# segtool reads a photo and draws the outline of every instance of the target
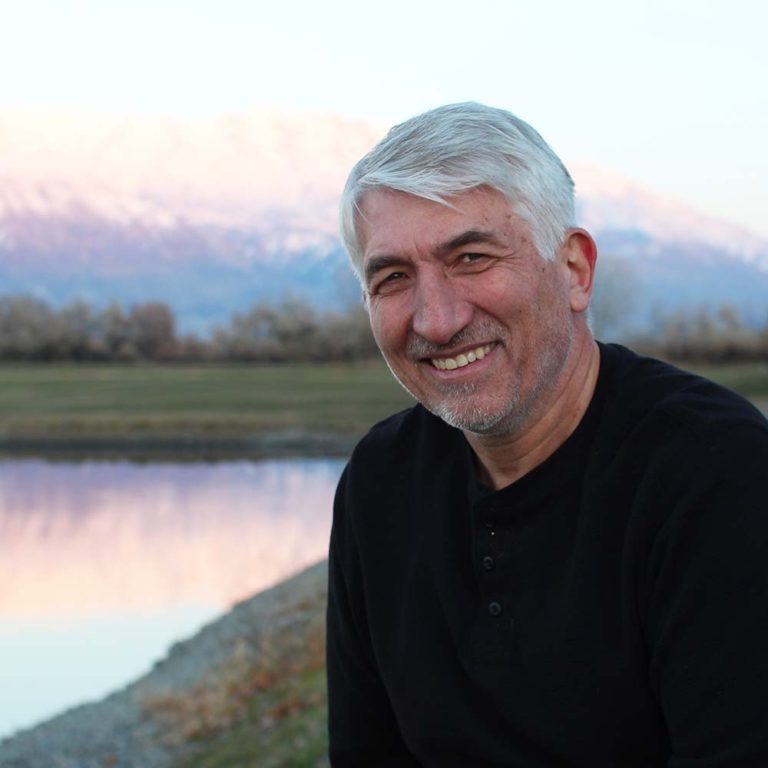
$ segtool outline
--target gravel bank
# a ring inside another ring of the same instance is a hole
[[[266,649],[299,630],[307,620],[306,605],[316,605],[325,598],[326,562],[321,562],[290,579],[237,605],[223,617],[205,627],[190,639],[174,645],[164,660],[158,662],[150,672],[129,686],[96,703],[80,706],[35,727],[18,733],[0,743],[0,767],[5,768],[169,768],[172,762],[195,748],[189,744],[190,730],[179,727],[178,713],[168,712],[165,702],[194,701],[205,699],[207,691],[213,690],[223,671],[243,662],[244,653],[251,663],[258,664]]]

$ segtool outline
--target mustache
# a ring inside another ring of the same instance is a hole
[[[447,342],[443,344],[436,344],[416,334],[412,334],[408,342],[406,352],[408,357],[412,359],[420,359],[425,357],[445,355],[459,347],[467,345],[478,346],[497,340],[503,336],[503,329],[497,324],[487,320],[483,320],[465,328],[457,333]]]

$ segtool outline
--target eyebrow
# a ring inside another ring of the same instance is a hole
[[[373,257],[369,260],[365,267],[365,278],[366,284],[370,283],[375,274],[380,271],[391,267],[400,266],[406,266],[407,260],[401,257],[390,255],[382,255]]]
[[[499,242],[492,232],[482,230],[470,229],[438,245],[434,250],[438,257],[442,257],[455,250],[469,245],[485,243],[498,246]],[[392,255],[373,256],[368,262],[365,268],[365,278],[368,283],[378,271],[393,267],[406,265],[409,261],[403,257]]]
[[[472,244],[485,243],[495,245],[500,244],[493,232],[474,229],[466,231],[451,239],[437,246],[435,250],[437,254],[444,255],[452,251]]]

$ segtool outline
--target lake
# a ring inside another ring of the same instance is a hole
[[[74,705],[99,698],[140,676],[177,641],[189,636],[237,602],[285,578],[326,556],[334,489],[344,463],[340,460],[231,461],[216,463],[47,462],[42,460],[0,460],[0,539],[2,570],[0,585],[0,739]]]

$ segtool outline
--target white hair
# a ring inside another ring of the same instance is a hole
[[[533,128],[507,111],[472,102],[441,106],[393,127],[382,141],[358,162],[351,171],[341,197],[340,214],[341,238],[356,272],[362,280],[363,258],[357,231],[358,208],[365,193],[375,189],[390,189],[448,205],[447,199],[480,187],[490,187],[508,198],[514,212],[530,227],[535,247],[543,258],[552,260],[569,227],[575,224],[573,181],[559,158]]]

